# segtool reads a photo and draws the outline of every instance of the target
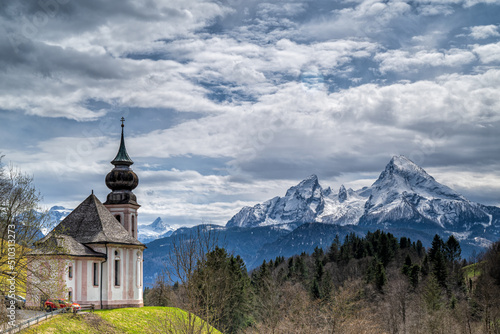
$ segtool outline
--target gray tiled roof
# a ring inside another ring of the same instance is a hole
[[[72,237],[64,234],[56,235],[53,234],[50,236],[41,243],[38,246],[30,255],[66,255],[90,257],[101,257],[105,258],[107,256],[103,253],[97,252],[82,244],[77,241]]]
[[[39,241],[43,242],[53,235],[67,235],[72,237],[78,242],[82,244],[95,243],[115,243],[145,246],[129,234],[127,230],[123,227],[103,204],[99,200],[96,196],[92,194],[86,199],[44,238]]]

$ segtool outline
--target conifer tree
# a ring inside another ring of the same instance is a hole
[[[441,251],[435,255],[435,257],[433,263],[433,267],[432,272],[437,281],[442,287],[446,287],[446,282],[448,275],[447,269],[446,262],[444,255]]]
[[[444,246],[443,240],[442,240],[440,236],[436,234],[433,239],[431,246],[431,248],[429,251],[429,258],[431,262],[434,262],[436,258],[438,253],[442,253]]]
[[[375,276],[375,284],[376,288],[380,291],[382,291],[383,286],[386,284],[387,280],[386,272],[384,266],[381,262],[378,262],[376,267]]]
[[[423,257],[422,256],[424,253],[423,245],[421,241],[419,240],[417,240],[416,247],[417,253],[419,257]]]
[[[461,248],[459,243],[453,235],[450,235],[450,236],[444,246],[446,257],[447,260],[452,263],[455,261],[459,260],[461,255]]]

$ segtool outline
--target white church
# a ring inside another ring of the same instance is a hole
[[[28,264],[27,306],[38,307],[45,298],[70,300],[83,305],[94,304],[96,308],[106,309],[125,307],[143,307],[143,250],[147,247],[137,240],[137,211],[140,206],[133,191],[138,186],[138,176],[129,168],[133,163],[126,151],[123,131],[124,126],[122,117],[121,143],[115,159],[111,163],[115,166],[107,175],[105,180],[107,187],[111,189],[104,204],[92,193],[54,229],[38,242],[39,247],[29,255]],[[44,296],[38,288],[46,281],[47,289],[44,289]],[[30,276],[30,271],[39,273]]]

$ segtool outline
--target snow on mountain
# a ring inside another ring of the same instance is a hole
[[[48,214],[48,222],[47,227],[41,229],[42,234],[45,235],[54,227],[68,215],[73,211],[70,209],[65,208],[61,206],[54,206],[49,209]]]
[[[294,223],[305,223],[314,220],[318,213],[323,211],[324,203],[324,195],[316,175],[312,175],[297,185],[289,188],[284,197],[276,197],[261,204],[258,204],[253,207],[245,207],[238,213],[227,223],[226,227],[250,227]]]
[[[370,188],[370,195],[365,204],[365,211],[360,224],[386,224],[411,221],[415,225],[425,228],[433,225],[437,225],[442,228],[452,228],[465,231],[473,224],[486,224],[491,221],[490,216],[480,204],[471,202],[458,193],[446,186],[439,183],[422,169],[404,156],[394,156],[374,184]]]
[[[229,220],[226,227],[250,227],[280,224],[300,224],[314,222],[342,225],[353,225],[389,227],[388,226],[422,229],[444,228],[458,232],[468,231],[472,229],[485,228],[500,223],[499,209],[495,207],[488,207],[468,200],[452,189],[439,183],[423,169],[404,156],[394,156],[374,183],[370,186],[356,191],[346,188],[342,185],[336,194],[329,188],[323,191],[317,177],[313,175],[288,190],[284,197],[276,197],[261,204],[244,208]]]
[[[357,223],[364,212],[364,206],[366,201],[366,197],[360,195],[350,188],[346,190],[347,189],[342,184],[337,194],[331,194],[325,197],[325,203],[323,211],[318,214],[315,221],[332,224],[345,225],[353,225]]]
[[[160,238],[168,237],[173,233],[175,229],[168,224],[164,222],[159,216],[152,223],[145,225],[139,225],[138,230],[138,240],[144,243],[147,243]]]

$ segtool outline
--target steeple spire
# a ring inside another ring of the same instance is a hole
[[[131,191],[138,186],[139,181],[137,176],[130,167],[133,163],[126,151],[124,137],[124,122],[125,120],[122,116],[121,120],[122,124],[121,123],[122,130],[120,147],[118,153],[111,163],[115,166],[106,176],[105,181],[108,188],[113,191],[108,195],[107,200],[104,204],[106,205],[123,204],[129,204],[138,205],[136,201],[136,195]]]
[[[121,125],[122,129],[121,136],[121,141],[119,149],[117,154],[113,161],[111,163],[116,166],[119,165],[124,165],[129,166],[133,164],[133,162],[129,156],[126,150],[124,138],[124,122],[125,120],[123,116],[121,119]]]

